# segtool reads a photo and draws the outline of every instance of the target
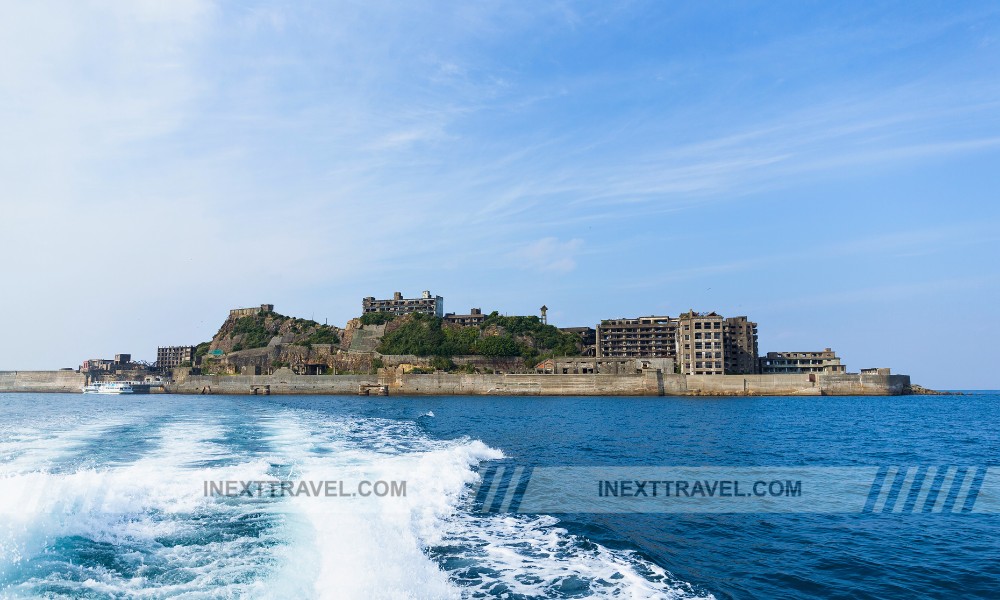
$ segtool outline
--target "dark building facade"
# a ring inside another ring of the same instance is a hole
[[[678,361],[681,373],[688,375],[725,375],[725,355],[723,335],[724,318],[715,312],[703,313],[690,311],[679,316],[676,340]]]
[[[480,308],[471,308],[469,314],[465,315],[461,315],[450,313],[444,315],[443,320],[448,323],[466,326],[476,326],[480,325],[485,321],[486,317]]]
[[[409,299],[403,298],[401,292],[395,292],[392,299],[377,299],[373,297],[363,297],[363,313],[376,313],[381,312],[399,316],[416,313],[427,314],[444,318],[443,297],[431,295],[430,291],[423,291],[420,298]]]
[[[689,311],[677,317],[655,316],[626,319],[605,320],[597,327],[596,338],[597,357],[616,358],[672,358],[679,373],[693,375],[751,374],[759,372],[757,337],[757,325],[743,316],[727,318],[714,312],[704,313]]]
[[[596,327],[596,357],[601,358],[674,358],[676,354],[675,341],[677,330],[677,321],[667,316],[650,316],[648,317],[604,320]]]
[[[723,323],[724,368],[725,374],[759,374],[757,323],[749,321],[746,316],[738,316],[725,319]]]
[[[761,373],[770,374],[793,373],[797,374],[806,373],[846,373],[846,365],[841,364],[841,360],[831,348],[826,348],[822,351],[792,352],[769,352],[759,359]]]
[[[195,346],[173,346],[171,347],[158,347],[156,366],[161,369],[167,369],[177,367],[185,363],[193,366],[195,357]]]

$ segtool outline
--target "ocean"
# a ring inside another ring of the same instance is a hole
[[[0,394],[0,598],[221,598],[262,597],[389,598],[825,598],[999,597],[1000,593],[1000,514],[924,513],[881,514],[483,513],[472,504],[482,471],[497,465],[612,467],[865,467],[885,465],[1000,465],[1000,393],[986,392],[958,396],[649,398],[230,396]],[[264,493],[245,484],[264,481],[333,482],[335,495],[306,493]],[[360,495],[360,481],[385,493]]]

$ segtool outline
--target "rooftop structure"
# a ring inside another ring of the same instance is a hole
[[[445,322],[465,326],[476,326],[480,325],[485,321],[486,317],[480,308],[471,308],[469,314],[461,315],[450,313],[445,314],[443,318]]]
[[[416,313],[426,314],[444,318],[443,305],[443,296],[431,296],[430,291],[423,291],[420,298],[405,299],[400,292],[395,292],[392,299],[377,299],[373,297],[364,297],[363,302],[363,313],[374,313],[383,312],[399,316]]]
[[[841,360],[830,347],[822,351],[802,352],[769,352],[759,359],[761,373],[768,374],[793,373],[797,374],[808,373],[846,373],[846,366],[841,364]]]
[[[239,308],[230,310],[230,318],[239,318],[251,316],[255,316],[262,313],[273,312],[274,308],[274,304],[262,304],[258,307],[248,308]]]
[[[108,372],[125,371],[137,368],[143,368],[142,366],[132,362],[130,353],[120,353],[115,355],[114,359],[92,359],[84,360],[79,368],[80,372],[87,372],[104,371]]]

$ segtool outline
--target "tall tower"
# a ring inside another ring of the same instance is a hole
[[[541,312],[541,318],[542,324],[547,324],[547,310],[548,310],[547,306],[544,305],[540,308]]]

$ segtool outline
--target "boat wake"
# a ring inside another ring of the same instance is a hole
[[[180,420],[159,425],[116,423],[61,436],[43,428],[29,434],[0,433],[0,561],[0,594],[5,597],[72,596],[295,596],[351,598],[546,598],[589,597],[672,598],[698,596],[691,587],[635,553],[610,549],[567,532],[555,518],[514,515],[479,515],[464,509],[481,462],[503,458],[502,453],[470,438],[443,441],[429,438],[415,422],[344,417],[298,409],[282,409],[246,415]],[[205,494],[207,482],[273,480],[340,481],[349,487],[360,481],[405,482],[405,496],[383,497],[218,497]],[[79,448],[96,445],[110,432],[135,438],[133,453],[123,453],[130,440],[116,440],[112,451],[81,464]]]

